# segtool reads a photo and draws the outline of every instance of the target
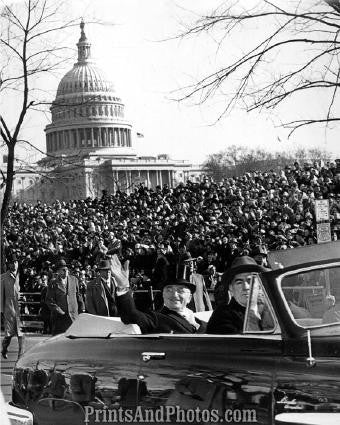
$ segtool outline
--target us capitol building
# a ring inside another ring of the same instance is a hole
[[[66,73],[59,83],[55,99],[51,106],[52,121],[45,127],[46,139],[46,156],[38,162],[39,177],[26,176],[26,182],[31,181],[30,185],[20,183],[20,172],[16,172],[16,181],[14,187],[14,198],[21,201],[34,201],[39,199],[43,201],[82,199],[88,197],[101,196],[103,189],[112,194],[117,189],[129,192],[141,183],[152,188],[166,184],[172,187],[180,182],[199,179],[200,172],[199,168],[194,169],[189,162],[169,159],[168,155],[148,156],[137,156],[133,148],[134,134],[131,123],[125,117],[125,106],[122,100],[116,93],[113,85],[91,59],[91,44],[85,34],[84,28],[85,24],[80,22],[81,34],[78,44],[78,60],[70,71]]]

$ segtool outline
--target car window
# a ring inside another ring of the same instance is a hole
[[[340,323],[340,267],[326,267],[317,269],[305,269],[284,276],[281,281],[281,287],[285,298],[292,314],[297,324],[304,327],[319,326],[334,323]]]
[[[252,333],[256,332],[263,333],[269,333],[274,331],[276,327],[276,321],[271,304],[263,286],[260,275],[254,273],[253,276],[246,312],[243,332],[245,333],[249,332]]]

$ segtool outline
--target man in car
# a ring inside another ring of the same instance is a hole
[[[250,292],[251,284],[257,273],[266,271],[266,268],[257,264],[253,258],[245,256],[235,258],[230,268],[226,271],[222,277],[222,283],[229,291],[231,298],[229,303],[227,299],[224,303],[219,304],[213,312],[207,325],[207,333],[216,334],[233,334],[242,333],[246,309]],[[253,312],[253,325],[261,329],[259,311]]]
[[[195,333],[203,330],[204,327],[201,322],[194,317],[193,311],[187,308],[190,301],[195,290],[195,285],[183,279],[169,279],[163,284],[162,295],[163,293],[164,306],[158,311],[143,312],[137,309],[134,302],[132,294],[129,288],[128,270],[128,260],[123,267],[115,254],[111,260],[111,272],[115,279],[117,287],[116,295],[117,299],[118,312],[123,323],[128,324],[137,324],[140,328],[142,333]]]

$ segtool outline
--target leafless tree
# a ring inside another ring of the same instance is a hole
[[[301,163],[305,162],[326,161],[331,157],[330,153],[323,149],[313,148],[309,149],[298,147],[293,151],[289,152],[270,152],[260,148],[247,148],[242,146],[232,145],[224,150],[214,154],[210,154],[204,164],[204,168],[207,174],[214,178],[215,181],[220,181],[224,178],[235,176],[241,176],[248,172],[257,171],[265,172],[271,169],[278,171],[285,166],[297,160]]]
[[[26,122],[34,111],[40,111],[49,106],[49,102],[46,98],[47,93],[41,89],[41,76],[55,73],[58,69],[68,58],[67,49],[60,41],[59,34],[70,27],[79,24],[79,17],[74,19],[66,18],[64,1],[57,2],[50,0],[26,0],[22,2],[17,2],[11,5],[0,5],[0,44],[1,48],[0,89],[1,102],[0,133],[2,141],[6,149],[7,159],[7,166],[6,173],[2,172],[2,184],[4,191],[1,209],[1,233],[6,220],[11,199],[15,169],[16,149]],[[18,106],[14,117],[12,111],[6,111],[6,99],[14,99]],[[1,266],[4,267],[2,250]]]
[[[2,114],[0,118],[0,131],[7,150],[7,165],[5,187],[1,211],[1,227],[6,219],[12,194],[14,174],[15,149],[20,139],[20,134],[31,112],[47,104],[39,87],[39,77],[44,74],[54,72],[67,57],[66,51],[67,47],[60,46],[57,34],[69,27],[80,23],[78,19],[61,19],[64,2],[56,2],[49,0],[28,0],[14,4],[2,6],[0,13],[0,38],[2,66],[1,70],[0,93],[3,106],[6,98],[15,96],[19,106],[15,117],[6,113],[6,109],[2,106]]]
[[[339,37],[340,27],[340,0],[312,0],[308,1],[292,0],[262,0],[256,1],[224,0],[219,8],[186,26],[180,37],[201,36],[210,36],[218,43],[217,58],[219,53],[223,54],[222,65],[194,83],[183,88],[178,97],[182,100],[190,98],[202,103],[213,97],[223,96],[224,102],[217,120],[232,110],[236,105],[244,107],[248,111],[268,109],[273,110],[290,101],[295,102],[307,94],[313,94],[316,100],[321,92],[327,100],[325,111],[316,114],[307,103],[303,111],[299,111],[301,118],[279,123],[289,130],[289,134],[301,127],[317,123],[324,125],[336,124],[340,119],[339,109],[340,43]]]

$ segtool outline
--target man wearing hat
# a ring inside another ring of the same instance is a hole
[[[86,311],[91,314],[102,316],[117,316],[117,310],[115,298],[115,283],[111,276],[111,266],[109,260],[100,260],[98,267],[98,276],[88,283],[86,291]]]
[[[268,267],[267,259],[268,253],[266,246],[262,245],[256,245],[252,251],[251,255],[256,262],[258,264],[264,267]]]
[[[14,253],[8,261],[8,271],[1,275],[1,311],[4,316],[4,337],[2,343],[2,349],[1,353],[3,358],[7,359],[7,355],[8,347],[13,336],[17,336],[19,349],[18,357],[20,357],[24,349],[24,336],[21,330],[20,313],[19,303],[20,293],[18,265],[17,256]]]
[[[266,271],[267,269],[257,264],[253,258],[245,256],[235,258],[230,268],[222,275],[222,284],[228,289],[231,296],[230,303],[227,299],[224,303],[219,304],[213,312],[207,325],[207,333],[216,334],[233,334],[242,333],[243,329],[245,315],[248,299],[250,294],[251,284],[254,278],[258,273]],[[260,323],[258,323],[259,327],[260,330]]]
[[[132,294],[129,289],[128,270],[128,261],[122,266],[116,254],[111,261],[111,271],[115,279],[117,286],[117,304],[119,314],[123,323],[128,324],[138,324],[142,333],[195,333],[203,329],[201,322],[194,317],[193,311],[187,308],[188,305],[196,288],[194,284],[183,279],[169,279],[163,284],[162,295],[163,293],[164,306],[158,311],[143,312],[138,310],[135,305]]]
[[[78,278],[69,274],[67,265],[64,259],[58,261],[56,268],[56,275],[51,281],[48,287],[45,301],[51,312],[51,319],[52,335],[59,334],[65,332],[72,323],[78,316],[78,312],[85,312],[85,307],[79,288]]]

